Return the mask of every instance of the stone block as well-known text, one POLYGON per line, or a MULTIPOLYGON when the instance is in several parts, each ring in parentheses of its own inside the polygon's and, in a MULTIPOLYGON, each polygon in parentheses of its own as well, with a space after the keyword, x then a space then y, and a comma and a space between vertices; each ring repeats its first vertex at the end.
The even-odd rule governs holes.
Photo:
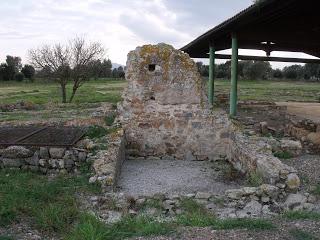
POLYGON ((289 153, 293 156, 299 156, 301 154, 302 150, 302 146, 300 142, 301 141, 286 140, 282 139, 284 140, 280 140, 280 147, 282 151, 285 151, 289 153))
POLYGON ((211 196, 211 194, 206 192, 197 192, 195 196, 196 199, 207 199, 208 200, 211 196))
POLYGON ((1 159, 3 167, 6 168, 19 168, 24 165, 24 163, 23 159, 17 158, 19 159, 4 158, 3 156, 1 159))
POLYGON ((50 156, 51 158, 56 159, 62 159, 64 156, 66 149, 64 148, 50 148, 49 150, 50 156))
POLYGON ((46 159, 39 159, 39 163, 40 167, 47 167, 48 165, 48 160, 46 159))
POLYGON ((251 200, 250 202, 246 204, 242 211, 244 212, 241 214, 247 214, 249 216, 259 216, 261 213, 262 209, 262 205, 258 202, 254 200, 251 200))
POLYGON ((47 147, 40 147, 39 152, 39 157, 42 159, 48 159, 50 158, 49 151, 47 147))
POLYGON ((3 158, 19 159, 24 158, 32 157, 34 153, 30 150, 25 148, 26 147, 20 146, 11 146, 3 150, 1 154, 3 158))
POLYGON ((320 145, 320 132, 316 132, 316 133, 313 132, 307 135, 307 140, 315 145, 320 145))
POLYGON ((49 159, 48 161, 48 165, 49 167, 54 169, 59 168, 59 161, 61 160, 57 159, 49 159))
POLYGON ((28 158, 25 158, 24 161, 29 165, 34 166, 38 166, 39 164, 39 156, 37 152, 35 152, 35 153, 32 157, 28 158))
POLYGON ((81 162, 85 162, 87 158, 87 153, 83 151, 79 151, 78 156, 78 160, 81 162))
POLYGON ((289 209, 293 209, 293 208, 298 206, 307 202, 307 197, 303 196, 305 195, 299 194, 289 194, 284 204, 285 208, 289 209))
POLYGON ((296 173, 292 173, 287 176, 286 184, 287 188, 287 189, 291 191, 295 191, 299 188, 301 183, 299 178, 297 174, 296 173))
POLYGON ((70 170, 74 167, 75 163, 72 159, 64 159, 64 167, 68 170, 70 170))
POLYGON ((225 193, 229 199, 237 200, 241 199, 244 195, 245 194, 243 190, 241 189, 230 189, 232 190, 227 190, 225 193))

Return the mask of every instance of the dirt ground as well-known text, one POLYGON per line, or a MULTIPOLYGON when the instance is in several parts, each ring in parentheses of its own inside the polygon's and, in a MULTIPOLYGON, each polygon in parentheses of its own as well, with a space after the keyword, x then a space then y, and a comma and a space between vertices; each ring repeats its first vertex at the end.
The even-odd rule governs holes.
POLYGON ((319 122, 320 124, 320 103, 315 103, 295 102, 277 102, 276 104, 279 106, 286 106, 287 108, 287 113, 291 115, 296 115, 297 117, 309 119, 315 122, 319 122))

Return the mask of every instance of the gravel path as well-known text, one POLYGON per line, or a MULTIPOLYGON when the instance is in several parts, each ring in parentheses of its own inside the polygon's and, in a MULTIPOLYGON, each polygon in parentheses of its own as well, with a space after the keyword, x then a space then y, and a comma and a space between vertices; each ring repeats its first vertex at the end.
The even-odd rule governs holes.
POLYGON ((304 188, 308 186, 309 185, 313 185, 320 184, 320 156, 318 155, 309 155, 305 154, 298 157, 285 160, 282 160, 284 163, 295 168, 298 172, 299 175, 302 180, 302 183, 304 188))
POLYGON ((189 193, 193 193, 198 191, 203 192, 208 192, 214 194, 222 194, 225 190, 239 187, 237 183, 224 182, 221 176, 221 169, 217 168, 216 162, 201 161, 156 160, 152 161, 146 160, 129 160, 124 163, 118 184, 120 191, 133 196, 145 195, 146 196, 153 195, 157 193, 180 194, 189 193))

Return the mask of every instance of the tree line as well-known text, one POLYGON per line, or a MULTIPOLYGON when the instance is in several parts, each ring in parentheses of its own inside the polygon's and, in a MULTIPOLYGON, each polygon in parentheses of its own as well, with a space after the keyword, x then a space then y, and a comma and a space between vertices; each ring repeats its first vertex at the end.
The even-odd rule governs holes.
POLYGON ((31 65, 22 65, 20 57, 7 56, 6 61, 0 65, 0 80, 5 81, 15 80, 22 81, 25 77, 31 80, 35 77, 44 78, 60 84, 62 103, 72 102, 79 88, 87 81, 91 79, 106 78, 125 78, 124 68, 122 66, 113 69, 111 59, 104 59, 105 50, 100 42, 88 42, 85 38, 77 37, 70 40, 68 44, 62 44, 44 45, 34 49, 29 50, 28 55, 31 65), (67 91, 67 85, 72 84, 71 92, 67 91))
MULTIPOLYGON (((304 65, 293 65, 285 67, 282 69, 272 69, 270 62, 256 61, 239 61, 238 68, 239 77, 244 79, 253 80, 264 80, 277 79, 279 80, 284 79, 295 80, 299 80, 320 81, 320 65, 316 64, 308 63, 304 65)), ((218 78, 230 79, 231 75, 231 61, 227 61, 226 63, 220 64, 215 64, 215 77, 218 78)), ((201 76, 205 77, 209 77, 209 66, 205 65, 201 62, 196 62, 197 66, 201 76)))
POLYGON ((0 64, 0 81, 11 81, 9 80, 23 81, 25 77, 26 78, 30 80, 32 80, 35 74, 35 68, 31 65, 26 64, 23 66, 21 62, 21 59, 22 58, 8 55, 7 54, 5 62, 0 64))
MULTIPOLYGON (((33 81, 34 78, 44 78, 48 77, 48 68, 41 68, 37 70, 32 65, 28 64, 23 65, 20 57, 7 55, 5 62, 0 64, 0 81, 22 81, 26 79, 33 81)), ((101 60, 99 59, 90 63, 89 70, 91 71, 90 76, 95 79, 104 78, 125 78, 125 70, 121 65, 117 68, 112 68, 112 63, 110 59, 105 59, 101 60)))

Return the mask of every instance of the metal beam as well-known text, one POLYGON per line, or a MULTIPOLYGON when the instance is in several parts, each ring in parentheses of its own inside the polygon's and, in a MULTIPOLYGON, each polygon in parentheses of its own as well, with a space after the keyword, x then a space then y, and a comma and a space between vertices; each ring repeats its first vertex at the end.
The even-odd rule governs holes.
MULTIPOLYGON (((264 61, 268 61, 285 62, 304 63, 316 63, 320 64, 320 59, 313 59, 297 58, 293 58, 277 57, 273 57, 257 56, 239 55, 238 58, 240 60, 247 60, 264 61)), ((231 55, 221 54, 216 54, 216 59, 231 59, 232 57, 231 55)))
MULTIPOLYGON (((256 56, 240 55, 239 55, 238 58, 240 60, 246 60, 265 61, 286 62, 299 63, 315 63, 320 64, 320 59, 312 59, 298 58, 294 58, 276 57, 256 56)), ((221 59, 230 60, 232 57, 232 55, 224 54, 215 54, 215 58, 217 59, 221 59)))
POLYGON ((234 33, 232 36, 232 50, 231 69, 231 82, 230 101, 230 115, 231 117, 236 116, 237 112, 237 92, 238 72, 238 42, 237 37, 234 33))
POLYGON ((214 84, 215 66, 215 50, 213 45, 210 45, 209 52, 210 61, 209 62, 209 82, 208 91, 209 103, 212 107, 214 100, 214 84))

